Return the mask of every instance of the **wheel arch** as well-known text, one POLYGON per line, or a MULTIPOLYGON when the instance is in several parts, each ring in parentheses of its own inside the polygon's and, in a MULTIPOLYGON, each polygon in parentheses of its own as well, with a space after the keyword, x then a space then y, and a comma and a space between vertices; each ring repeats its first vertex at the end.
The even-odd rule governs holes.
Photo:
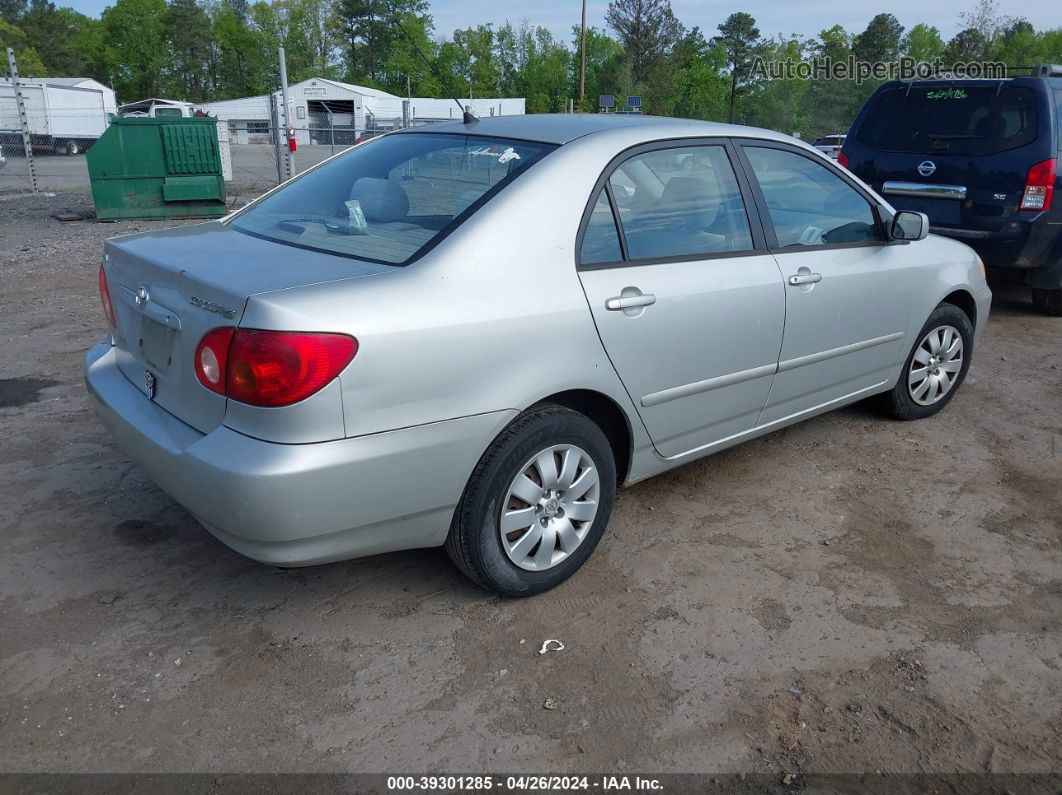
POLYGON ((598 391, 587 389, 570 389, 544 397, 536 404, 549 403, 560 405, 582 414, 599 426, 606 436, 614 455, 618 483, 622 484, 627 479, 631 466, 633 447, 633 432, 628 415, 613 399, 598 391))
POLYGON ((973 328, 977 329, 977 307, 976 302, 973 296, 969 291, 960 288, 950 293, 942 299, 941 303, 947 303, 955 306, 966 314, 970 321, 973 328))

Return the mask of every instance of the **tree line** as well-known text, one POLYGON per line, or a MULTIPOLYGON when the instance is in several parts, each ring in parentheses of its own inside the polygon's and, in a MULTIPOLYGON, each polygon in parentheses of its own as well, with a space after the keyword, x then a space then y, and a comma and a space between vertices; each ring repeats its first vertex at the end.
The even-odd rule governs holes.
POLYGON ((959 19, 961 30, 947 41, 936 27, 918 23, 908 30, 889 12, 878 13, 856 34, 836 24, 814 36, 761 34, 759 23, 747 12, 733 12, 708 33, 677 19, 668 0, 611 0, 604 29, 588 27, 585 37, 585 98, 579 102, 580 31, 576 25, 566 41, 531 23, 482 24, 457 30, 449 37, 438 37, 427 0, 119 0, 96 20, 47 0, 0 0, 0 44, 15 48, 23 76, 89 76, 113 86, 122 102, 160 95, 196 101, 263 94, 278 87, 277 46, 285 46, 290 81, 321 76, 417 96, 524 96, 528 112, 562 112, 572 100, 578 110, 596 111, 598 94, 641 95, 645 113, 738 122, 809 135, 843 131, 876 83, 820 79, 763 79, 752 66, 758 61, 804 61, 817 58, 891 63, 907 57, 919 63, 989 61, 1020 67, 1046 62, 1062 63, 1062 29, 1038 30, 1024 18, 1001 15, 995 0, 981 0, 959 19))

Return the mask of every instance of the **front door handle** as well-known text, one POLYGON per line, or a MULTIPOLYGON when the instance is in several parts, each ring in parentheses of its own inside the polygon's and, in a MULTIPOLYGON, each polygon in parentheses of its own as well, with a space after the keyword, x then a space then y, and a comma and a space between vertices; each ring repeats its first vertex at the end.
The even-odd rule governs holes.
POLYGON ((792 275, 788 278, 789 285, 795 286, 818 283, 822 280, 822 275, 818 273, 808 273, 800 273, 792 275))
POLYGON ((638 295, 622 296, 613 297, 606 300, 606 309, 610 311, 618 311, 633 308, 650 306, 656 302, 656 296, 652 294, 636 294, 638 295))

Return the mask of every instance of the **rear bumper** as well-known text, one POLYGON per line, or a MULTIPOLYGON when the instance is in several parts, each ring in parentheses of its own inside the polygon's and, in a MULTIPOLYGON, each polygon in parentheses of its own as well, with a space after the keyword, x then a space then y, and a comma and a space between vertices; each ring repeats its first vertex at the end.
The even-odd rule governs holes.
POLYGON ((100 417, 125 452, 144 468, 161 489, 192 513, 208 530, 233 549, 257 561, 284 566, 308 565, 404 549, 437 546, 444 542, 454 510, 472 470, 489 443, 517 412, 501 411, 354 438, 311 444, 279 444, 257 440, 222 426, 205 435, 187 425, 151 401, 118 370, 113 349, 106 343, 91 348, 86 356, 86 382, 100 417))
POLYGON ((1062 287, 1062 222, 1047 214, 1042 214, 1035 217, 1008 221, 1001 230, 993 232, 934 226, 930 227, 933 233, 963 242, 975 250, 989 269, 1022 271, 1029 285, 1040 287, 1062 287))

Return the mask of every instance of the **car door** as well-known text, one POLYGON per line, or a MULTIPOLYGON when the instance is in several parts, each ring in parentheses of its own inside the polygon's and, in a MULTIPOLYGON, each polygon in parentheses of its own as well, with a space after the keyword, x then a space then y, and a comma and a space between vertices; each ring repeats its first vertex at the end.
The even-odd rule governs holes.
POLYGON ((777 374, 760 422, 762 426, 877 391, 886 384, 908 348, 912 275, 918 264, 905 246, 887 244, 883 223, 870 194, 836 166, 801 148, 773 142, 747 141, 741 144, 742 161, 751 178, 768 243, 786 281, 786 321, 777 374))
POLYGON ((670 459, 705 451, 713 445, 753 427, 770 391, 782 338, 785 290, 777 264, 766 249, 759 223, 750 223, 748 184, 734 172, 732 144, 717 140, 698 143, 659 145, 632 150, 605 171, 588 205, 578 243, 579 275, 602 342, 641 417, 659 454, 670 459))

